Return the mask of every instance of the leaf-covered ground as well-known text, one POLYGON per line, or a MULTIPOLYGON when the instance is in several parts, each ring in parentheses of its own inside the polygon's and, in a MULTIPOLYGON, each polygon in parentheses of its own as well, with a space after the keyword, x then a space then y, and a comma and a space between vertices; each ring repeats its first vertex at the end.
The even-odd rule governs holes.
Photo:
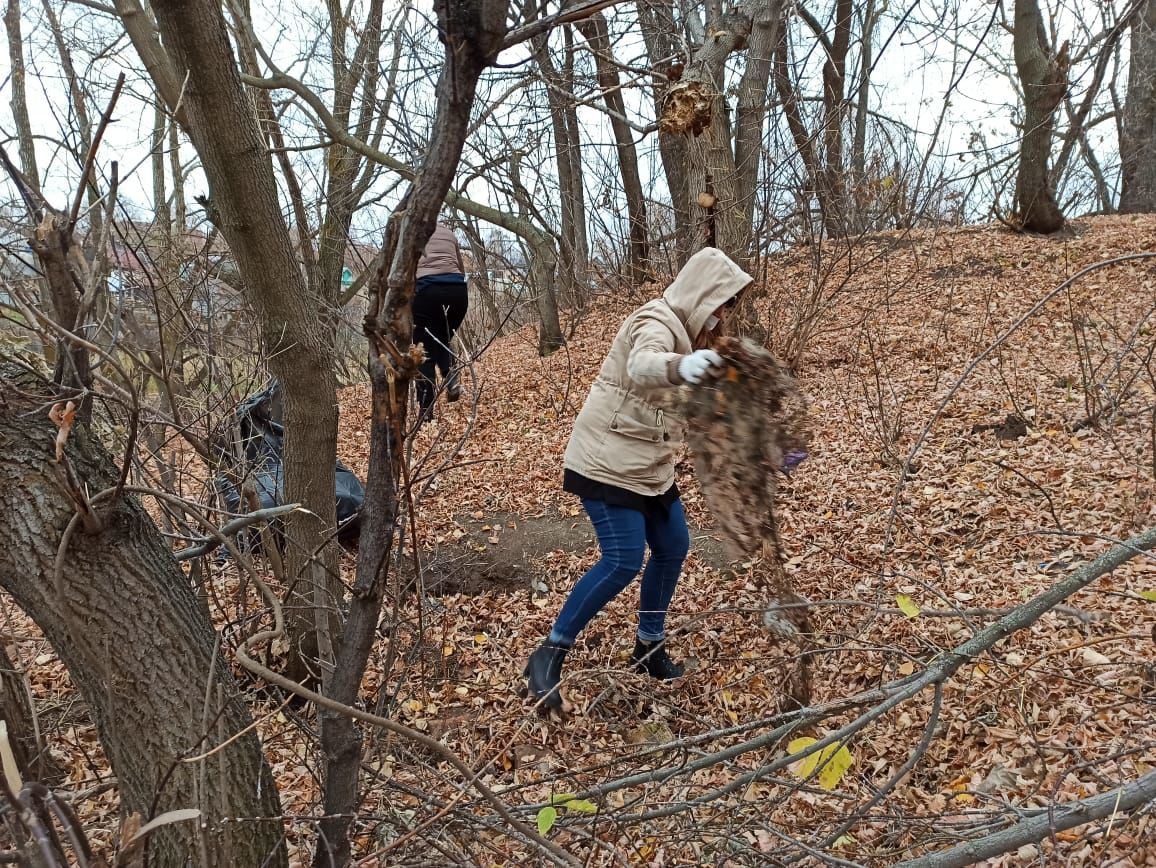
MULTIPOLYGON (((1088 272, 1017 325, 1048 294, 1093 262, 1156 249, 1156 218, 1079 219, 1060 237, 1041 240, 990 227, 873 236, 846 255, 833 248, 786 253, 766 263, 757 315, 778 346, 805 320, 814 333, 797 362, 817 431, 808 462, 782 486, 782 532, 796 589, 811 600, 817 632, 813 704, 829 703, 910 674, 1120 539, 1156 525, 1156 260, 1132 260, 1088 272), (819 297, 820 316, 809 317, 807 299, 819 297)), ((762 627, 763 591, 744 571, 725 571, 706 540, 691 554, 668 622, 692 671, 679 683, 657 686, 626 670, 638 591, 630 589, 590 626, 567 661, 566 693, 576 710, 564 720, 543 719, 519 694, 524 659, 546 633, 568 589, 597 556, 577 501, 560 490, 561 458, 571 423, 619 322, 638 298, 602 297, 589 306, 566 349, 543 360, 528 330, 497 340, 475 360, 462 402, 439 406, 439 420, 415 438, 412 460, 421 559, 430 576, 455 572, 466 590, 388 607, 366 684, 367 705, 436 735, 532 822, 552 794, 574 793, 654 769, 678 766, 759 735, 777 710, 794 647, 781 645, 762 627), (520 569, 487 576, 493 558, 518 561, 520 569)), ((563 807, 548 835, 595 864, 767 864, 821 850, 852 863, 885 865, 995 830, 1025 810, 1109 790, 1156 768, 1156 561, 1138 557, 963 669, 947 683, 930 731, 931 691, 870 723, 848 745, 852 764, 831 791, 780 772, 750 780, 742 776, 786 752, 787 737, 663 782, 638 780, 595 799, 600 813, 563 807), (922 761, 848 829, 843 822, 897 774, 923 738, 922 761)), ((443 765, 396 739, 370 735, 358 847, 367 864, 516 864, 529 852, 485 820, 490 810, 443 765), (440 828, 447 850, 428 850, 440 828)), ((1156 865, 1156 819, 1150 809, 1061 833, 989 864, 1156 865)), ((318 812, 312 713, 263 706, 262 732, 280 784, 294 859, 307 859, 310 817, 318 812)), ((79 790, 99 784, 103 766, 90 729, 76 714, 53 744, 79 790)), ((341 456, 365 476, 368 390, 355 387, 342 392, 341 456)), ((58 711, 68 685, 48 650, 29 635, 17 648, 40 698, 58 711)), ((114 827, 112 790, 81 803, 94 837, 114 827)), ((686 461, 679 480, 693 525, 708 534, 711 525, 686 461)), ((792 737, 820 737, 851 719, 845 712, 792 737)))

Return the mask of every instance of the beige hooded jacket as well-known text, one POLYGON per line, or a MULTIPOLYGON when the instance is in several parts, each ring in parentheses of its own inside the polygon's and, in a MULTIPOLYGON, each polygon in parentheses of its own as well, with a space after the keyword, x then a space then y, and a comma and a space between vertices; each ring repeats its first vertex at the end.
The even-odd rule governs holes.
POLYGON ((721 251, 707 247, 692 256, 660 298, 647 303, 632 313, 620 328, 576 422, 564 456, 564 466, 588 478, 647 496, 661 495, 674 483, 674 450, 681 438, 681 426, 657 406, 663 391, 682 384, 676 370, 679 359, 693 350, 693 342, 715 310, 742 290, 753 280, 721 251))

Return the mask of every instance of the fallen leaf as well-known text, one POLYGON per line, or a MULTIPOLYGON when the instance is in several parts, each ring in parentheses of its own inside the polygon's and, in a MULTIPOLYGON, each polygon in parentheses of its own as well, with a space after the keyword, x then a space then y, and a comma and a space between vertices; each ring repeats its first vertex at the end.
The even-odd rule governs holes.
MULTIPOLYGON (((845 745, 838 743, 833 743, 803 758, 790 766, 796 776, 803 780, 811 779, 816 773, 819 786, 825 790, 833 790, 853 763, 853 757, 845 745)), ((811 737, 801 737, 791 741, 787 746, 788 754, 801 753, 819 741, 811 737)))
POLYGON ((903 594, 897 594, 895 598, 897 604, 903 614, 909 618, 914 618, 919 616, 921 612, 920 607, 914 602, 910 596, 903 594))

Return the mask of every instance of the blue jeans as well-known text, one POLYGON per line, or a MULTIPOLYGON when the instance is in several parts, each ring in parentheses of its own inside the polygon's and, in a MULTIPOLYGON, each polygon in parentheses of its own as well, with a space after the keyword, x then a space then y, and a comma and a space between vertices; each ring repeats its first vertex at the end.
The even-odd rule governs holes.
POLYGON ((684 561, 689 549, 689 534, 682 502, 676 499, 665 518, 648 516, 639 510, 607 504, 598 500, 582 500, 594 526, 601 549, 601 559, 577 582, 567 598, 549 636, 549 643, 570 647, 586 624, 631 582, 642 568, 646 545, 652 551, 642 577, 640 593, 638 637, 648 643, 664 639, 666 611, 675 591, 684 561))

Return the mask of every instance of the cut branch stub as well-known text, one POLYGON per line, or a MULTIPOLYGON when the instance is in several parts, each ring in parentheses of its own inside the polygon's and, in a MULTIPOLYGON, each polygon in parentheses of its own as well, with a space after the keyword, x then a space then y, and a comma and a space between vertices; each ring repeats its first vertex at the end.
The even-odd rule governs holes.
POLYGON ((703 82, 691 80, 684 80, 676 83, 667 91, 659 124, 660 130, 665 133, 697 136, 710 126, 712 113, 712 103, 718 95, 711 87, 703 82))

